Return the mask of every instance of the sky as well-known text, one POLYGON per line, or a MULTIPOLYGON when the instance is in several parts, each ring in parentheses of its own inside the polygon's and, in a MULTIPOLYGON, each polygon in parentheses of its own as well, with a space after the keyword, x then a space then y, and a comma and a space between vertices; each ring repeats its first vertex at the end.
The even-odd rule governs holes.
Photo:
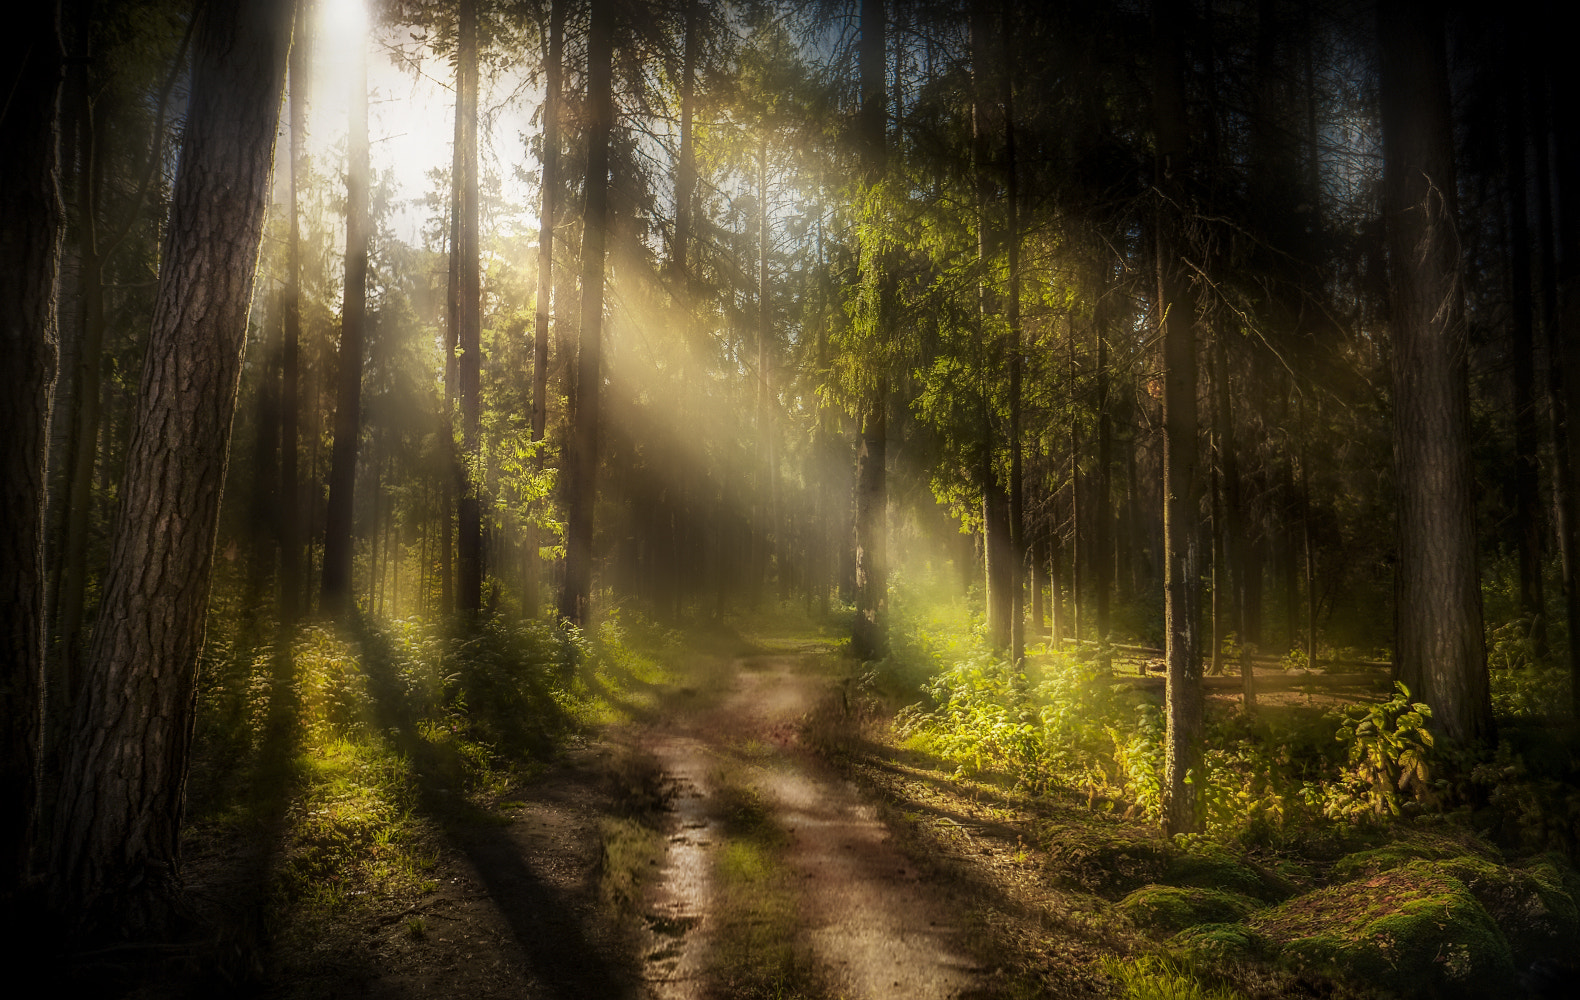
MULTIPOLYGON (((371 156, 374 171, 393 170, 401 206, 389 223, 398 239, 419 245, 425 209, 407 204, 429 188, 428 170, 450 167, 453 138, 454 71, 450 64, 413 39, 410 27, 375 27, 367 43, 371 156)), ((356 39, 367 36, 362 0, 330 0, 317 6, 318 21, 313 37, 307 150, 328 169, 336 169, 329 158, 344 155, 356 39)), ((539 167, 519 135, 537 131, 532 119, 542 99, 541 90, 527 85, 521 73, 503 73, 494 79, 483 73, 480 103, 486 117, 480 127, 483 172, 498 175, 506 200, 535 207, 537 185, 518 176, 518 165, 534 179, 539 167)), ((288 115, 283 115, 279 156, 288 155, 288 115)), ((276 177, 289 181, 288 163, 277 163, 276 177)))

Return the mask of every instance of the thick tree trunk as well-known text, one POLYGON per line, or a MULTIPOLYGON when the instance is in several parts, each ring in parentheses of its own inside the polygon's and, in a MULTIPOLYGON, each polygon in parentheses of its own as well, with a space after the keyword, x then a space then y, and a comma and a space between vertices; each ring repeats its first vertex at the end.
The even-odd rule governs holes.
POLYGON ((154 312, 99 620, 90 649, 89 674, 77 712, 59 803, 53 858, 57 907, 79 924, 131 935, 166 924, 179 884, 179 836, 207 599, 219 507, 269 183, 291 21, 288 1, 244 0, 204 7, 195 55, 187 126, 173 198, 154 312))
MULTIPOLYGON (((50 713, 60 719, 67 719, 80 684, 82 647, 88 585, 88 548, 94 518, 93 477, 99 449, 104 392, 101 378, 106 327, 103 280, 103 258, 99 241, 98 200, 103 184, 103 153, 107 135, 107 115, 94 113, 90 86, 84 85, 78 93, 77 121, 82 130, 78 147, 82 156, 77 178, 78 289, 81 299, 76 316, 71 387, 70 431, 65 459, 65 506, 53 622, 57 644, 53 651, 54 700, 50 713)), ((92 32, 85 24, 81 30, 85 36, 92 32)))
POLYGON ((565 587, 561 596, 560 615, 578 626, 590 625, 590 602, 592 586, 592 558, 599 438, 602 333, 609 170, 609 147, 613 116, 612 81, 612 12, 610 0, 593 0, 588 41, 587 136, 581 318, 572 445, 565 587))
POLYGON ((1154 108, 1157 184, 1165 200, 1157 212, 1158 309, 1163 323, 1165 465, 1164 476, 1165 595, 1167 686, 1167 723, 1163 823, 1168 834, 1200 831, 1202 821, 1199 803, 1202 769, 1203 709, 1199 629, 1198 519, 1199 509, 1197 375, 1193 319, 1182 281, 1182 225, 1176 214, 1187 169, 1182 32, 1188 9, 1182 0, 1159 0, 1153 15, 1155 54, 1154 108))
POLYGON ((369 246, 369 190, 370 168, 365 38, 352 40, 354 69, 351 83, 347 173, 345 277, 341 329, 336 372, 336 410, 326 513, 321 608, 329 616, 343 616, 353 609, 354 502, 356 471, 362 429, 361 394, 366 328, 366 298, 369 246))
POLYGON ((1384 0, 1379 7, 1382 120, 1384 143, 1384 205, 1392 288, 1395 459, 1397 464, 1400 545, 1397 655, 1400 675, 1416 696, 1433 706, 1435 723, 1453 741, 1471 741, 1491 737, 1492 726, 1475 547, 1474 503, 1470 470, 1467 334, 1463 313, 1451 125, 1442 10, 1420 0, 1384 0))
POLYGON ((7 914, 0 922, 7 933, 19 912, 11 902, 27 875, 30 828, 36 819, 38 754, 43 732, 44 595, 45 591, 44 534, 45 470, 56 369, 58 276, 63 214, 59 184, 59 106, 62 57, 57 5, 40 3, 17 10, 7 33, 5 64, 12 79, 8 110, 0 119, 0 241, 0 370, 7 372, 8 386, 0 398, 4 507, 0 522, 0 606, 5 616, 0 668, 0 904, 7 914))
MULTIPOLYGON (((1551 121, 1544 79, 1531 88, 1532 119, 1537 135, 1535 149, 1538 234, 1539 251, 1541 256, 1540 305, 1544 341, 1548 356, 1548 376, 1545 388, 1549 410, 1549 430, 1553 461, 1551 480, 1555 507, 1554 528, 1561 564, 1567 634, 1572 637, 1580 633, 1580 581, 1576 580, 1577 553, 1575 535, 1579 524, 1568 420, 1569 406, 1565 381, 1578 370, 1572 336, 1566 336, 1559 317, 1559 280, 1552 192, 1553 171, 1550 144, 1551 121)), ((1580 686, 1580 643, 1568 642, 1571 677, 1580 686)), ((1580 692, 1575 695, 1575 716, 1580 719, 1580 692)))

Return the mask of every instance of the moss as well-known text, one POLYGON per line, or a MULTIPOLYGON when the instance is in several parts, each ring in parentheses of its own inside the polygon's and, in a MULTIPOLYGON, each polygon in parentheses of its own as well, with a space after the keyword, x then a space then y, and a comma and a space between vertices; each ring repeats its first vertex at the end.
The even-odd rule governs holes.
POLYGON ((1256 901, 1240 893, 1205 888, 1152 885, 1134 891, 1119 901, 1118 908, 1137 925, 1169 931, 1176 931, 1202 923, 1228 923, 1241 920, 1258 907, 1256 901))
POLYGON ((1334 880, 1343 882, 1370 876, 1397 868, 1410 863, 1424 860, 1431 861, 1453 856, 1454 852, 1442 849, 1436 845, 1428 845, 1404 841, 1399 841, 1348 855, 1340 859, 1332 866, 1331 875, 1334 880))
POLYGON ((1275 873, 1253 865, 1214 845, 1209 845, 1180 855, 1169 864, 1164 881, 1171 885, 1229 890, 1266 900, 1282 900, 1292 894, 1293 886, 1289 880, 1275 873))
POLYGON ((1509 945, 1493 918, 1466 885, 1438 862, 1416 861, 1353 882, 1309 893, 1253 915, 1247 923, 1277 947, 1281 964, 1299 972, 1312 971, 1401 993, 1450 997, 1483 995, 1507 984, 1514 971, 1509 945))
POLYGON ((1331 873, 1334 879, 1346 881, 1376 874, 1418 861, 1435 861, 1455 859, 1496 860, 1499 856, 1495 849, 1471 836, 1454 837, 1447 834, 1419 831, 1410 832, 1407 839, 1393 840, 1380 845, 1348 854, 1334 863, 1331 873))
POLYGON ((1503 866, 1478 858, 1457 858, 1436 863, 1435 867, 1461 880, 1493 918, 1507 939, 1516 962, 1522 966, 1541 958, 1566 958, 1580 934, 1580 912, 1572 895, 1565 888, 1562 868, 1553 858, 1544 857, 1521 867, 1503 866))
POLYGON ((1227 962, 1246 962, 1258 958, 1265 947, 1260 935, 1244 924, 1225 922, 1199 924, 1187 928, 1174 936, 1168 943, 1169 951, 1188 964, 1206 966, 1215 966, 1227 962))
POLYGON ((1063 828, 1050 842, 1047 866, 1061 882, 1113 900, 1136 888, 1161 881, 1176 855, 1167 842, 1112 835, 1112 829, 1063 828))

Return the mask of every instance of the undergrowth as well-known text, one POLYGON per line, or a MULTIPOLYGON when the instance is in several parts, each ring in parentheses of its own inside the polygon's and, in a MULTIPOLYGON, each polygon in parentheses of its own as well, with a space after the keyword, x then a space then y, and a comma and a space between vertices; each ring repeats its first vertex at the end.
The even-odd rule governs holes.
MULTIPOLYGON (((361 616, 344 627, 304 622, 284 645, 272 626, 215 615, 200 682, 197 751, 193 774, 189 844, 237 864, 273 940, 316 952, 347 931, 349 914, 402 911, 436 889, 433 872, 449 827, 498 821, 511 782, 542 767, 563 745, 606 719, 625 717, 667 676, 665 657, 676 647, 675 637, 641 620, 610 615, 592 635, 547 624, 488 618, 472 623, 436 623, 411 618, 380 623, 361 616)), ((409 927, 412 939, 422 938, 426 925, 419 921, 409 927)))

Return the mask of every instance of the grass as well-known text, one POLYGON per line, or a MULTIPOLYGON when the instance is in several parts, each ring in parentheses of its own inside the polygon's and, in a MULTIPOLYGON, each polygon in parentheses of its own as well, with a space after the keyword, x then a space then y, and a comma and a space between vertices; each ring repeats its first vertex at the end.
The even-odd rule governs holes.
POLYGON ((1118 990, 1123 1000, 1240 1000, 1241 995, 1231 989, 1205 985, 1183 968, 1170 960, 1150 955, 1132 959, 1108 957, 1101 962, 1102 970, 1118 990))
MULTIPOLYGON (((261 915, 258 950, 271 952, 274 967, 307 976, 326 956, 363 954, 362 927, 379 926, 386 915, 411 910, 436 890, 435 867, 457 831, 506 823, 523 802, 509 797, 511 787, 544 767, 567 741, 610 719, 636 717, 666 683, 677 639, 643 622, 610 617, 591 638, 544 625, 488 620, 462 629, 414 620, 379 623, 360 618, 344 628, 309 623, 298 628, 286 646, 266 639, 277 630, 241 616, 216 615, 202 673, 187 851, 201 865, 228 870, 225 881, 248 887, 221 904, 261 915)), ((631 896, 639 868, 660 850, 655 831, 621 819, 609 829, 611 894, 631 896)), ((419 914, 404 920, 405 937, 417 942, 428 934, 427 920, 419 914)))
POLYGON ((725 842, 715 865, 719 886, 714 920, 715 968, 724 994, 744 1000, 815 997, 824 995, 798 945, 799 915, 795 886, 783 859, 791 838, 775 821, 746 770, 721 767, 709 782, 718 800, 725 842))

